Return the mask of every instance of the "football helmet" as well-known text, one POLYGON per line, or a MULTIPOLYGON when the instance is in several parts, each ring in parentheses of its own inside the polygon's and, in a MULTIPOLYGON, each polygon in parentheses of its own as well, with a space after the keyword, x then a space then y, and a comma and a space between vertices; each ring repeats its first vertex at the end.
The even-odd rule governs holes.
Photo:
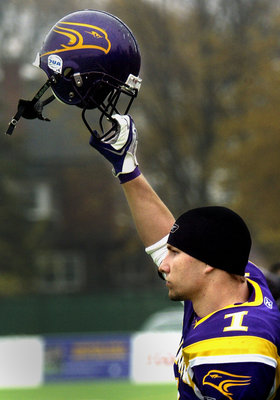
POLYGON ((85 116, 87 110, 97 109, 101 112, 99 123, 103 135, 103 117, 113 122, 111 116, 116 113, 127 114, 129 109, 141 86, 141 80, 138 75, 140 70, 141 58, 137 41, 128 26, 115 16, 103 11, 87 9, 71 13, 58 21, 50 30, 46 37, 34 63, 46 73, 48 81, 39 91, 31 102, 20 100, 23 111, 21 115, 26 118, 38 118, 48 120, 41 115, 43 106, 53 100, 54 96, 65 104, 74 105, 82 109, 82 117, 89 130, 93 132, 85 116), (55 95, 43 102, 39 102, 38 96, 42 96, 49 86, 55 95), (118 107, 121 95, 128 95, 125 109, 121 112, 118 107))

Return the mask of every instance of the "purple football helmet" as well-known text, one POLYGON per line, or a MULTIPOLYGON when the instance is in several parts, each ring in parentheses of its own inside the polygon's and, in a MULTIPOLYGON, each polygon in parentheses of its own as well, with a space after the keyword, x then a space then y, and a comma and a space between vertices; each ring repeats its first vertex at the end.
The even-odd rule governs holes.
POLYGON ((42 107, 53 100, 54 96, 43 102, 38 100, 50 86, 56 98, 69 105, 75 105, 83 109, 82 116, 85 123, 89 130, 92 131, 85 117, 86 110, 97 109, 102 113, 99 120, 102 133, 104 133, 102 121, 104 116, 112 122, 111 116, 115 113, 127 114, 129 109, 141 86, 141 80, 138 76, 140 69, 141 59, 138 44, 132 32, 119 18, 104 11, 92 10, 82 10, 70 14, 59 20, 51 29, 45 39, 41 49, 36 58, 34 64, 42 69, 48 75, 48 81, 38 92, 32 101, 21 100, 19 104, 18 113, 10 123, 15 126, 21 114, 24 118, 38 118, 48 120, 42 116, 42 107), (118 105, 122 94, 127 95, 126 108, 120 112, 118 105))

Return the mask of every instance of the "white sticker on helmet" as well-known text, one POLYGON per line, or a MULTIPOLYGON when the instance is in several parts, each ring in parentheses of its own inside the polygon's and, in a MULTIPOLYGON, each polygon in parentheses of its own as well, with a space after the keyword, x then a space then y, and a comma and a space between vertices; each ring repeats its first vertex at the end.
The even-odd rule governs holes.
POLYGON ((48 67, 54 71, 58 73, 60 73, 62 72, 63 60, 58 55, 52 54, 53 55, 49 55, 48 60, 48 67))

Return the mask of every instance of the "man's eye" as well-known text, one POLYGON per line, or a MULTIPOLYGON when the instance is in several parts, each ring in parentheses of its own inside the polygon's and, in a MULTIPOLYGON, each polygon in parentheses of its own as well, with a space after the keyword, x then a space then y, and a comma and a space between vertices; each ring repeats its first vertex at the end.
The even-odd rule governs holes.
POLYGON ((174 249, 170 249, 171 253, 174 254, 179 254, 179 251, 174 249))

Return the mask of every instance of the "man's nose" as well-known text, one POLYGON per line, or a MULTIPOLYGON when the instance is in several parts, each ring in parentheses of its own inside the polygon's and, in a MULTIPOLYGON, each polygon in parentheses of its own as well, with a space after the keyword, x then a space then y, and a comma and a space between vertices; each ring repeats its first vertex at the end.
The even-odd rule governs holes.
POLYGON ((170 271, 170 266, 168 260, 168 254, 163 260, 160 265, 158 269, 161 274, 165 277, 170 271))

